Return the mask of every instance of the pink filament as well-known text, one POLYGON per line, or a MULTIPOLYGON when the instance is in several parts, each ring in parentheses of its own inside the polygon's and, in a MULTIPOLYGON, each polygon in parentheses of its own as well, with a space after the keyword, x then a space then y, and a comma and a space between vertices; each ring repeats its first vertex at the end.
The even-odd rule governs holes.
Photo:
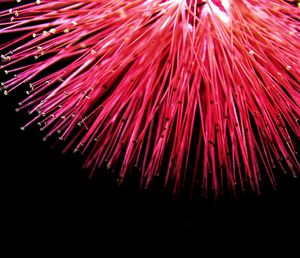
POLYGON ((0 51, 7 51, 13 47, 13 51, 3 55, 2 69, 9 74, 18 74, 2 84, 6 95, 16 88, 29 84, 28 97, 20 103, 20 108, 38 112, 37 116, 23 128, 38 122, 42 130, 48 129, 47 138, 59 131, 61 140, 70 139, 65 151, 72 146, 76 151, 87 152, 85 167, 91 167, 93 171, 105 163, 110 167, 120 166, 120 176, 121 182, 133 165, 140 167, 141 184, 147 186, 158 173, 165 177, 165 182, 174 184, 174 192, 178 192, 183 184, 190 184, 192 189, 199 180, 206 192, 211 187, 216 195, 226 188, 236 192, 238 185, 243 191, 248 184, 253 191, 260 192, 261 173, 265 171, 272 185, 276 185, 273 167, 277 164, 294 175, 299 171, 299 164, 296 154, 296 142, 299 138, 300 96, 299 9, 279 0, 243 0, 229 1, 231 7, 227 11, 221 1, 208 0, 203 5, 196 1, 161 1, 157 0, 109 1, 74 0, 66 1, 42 0, 40 4, 34 3, 23 4, 13 10, 0 12, 0 37, 10 34, 21 35, 8 42, 0 41, 0 51), (227 23, 213 7, 217 6, 229 19, 227 23), (163 160, 167 160, 167 167, 162 170, 163 160), (46 72, 51 66, 54 71, 46 72))

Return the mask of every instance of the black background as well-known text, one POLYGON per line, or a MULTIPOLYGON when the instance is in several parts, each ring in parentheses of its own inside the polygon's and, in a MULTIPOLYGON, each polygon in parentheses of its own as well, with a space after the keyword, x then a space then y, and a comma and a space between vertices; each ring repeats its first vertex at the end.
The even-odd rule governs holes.
MULTIPOLYGON (((129 239, 131 234, 141 237, 153 234, 158 238, 185 240, 198 236, 210 242, 218 240, 224 241, 230 235, 234 235, 238 238, 243 235, 254 234, 262 240, 266 234, 285 238, 279 231, 286 230, 297 235, 300 217, 299 209, 300 199, 300 179, 287 176, 280 178, 277 191, 266 190, 261 196, 251 193, 240 193, 237 197, 225 196, 216 201, 211 199, 207 200, 198 195, 191 201, 181 196, 173 197, 169 190, 156 185, 150 189, 141 191, 135 181, 118 186, 108 171, 98 171, 93 179, 88 179, 88 171, 81 170, 82 158, 71 153, 62 155, 59 148, 52 149, 49 143, 42 142, 42 134, 35 125, 23 132, 19 128, 31 118, 25 112, 15 113, 16 104, 23 98, 25 89, 7 96, 0 95, 0 163, 1 187, 4 191, 3 197, 2 214, 7 215, 3 223, 19 232, 23 232, 27 237, 31 234, 46 234, 55 232, 58 236, 62 231, 71 234, 86 231, 92 232, 97 235, 107 237, 111 235, 113 239, 129 239)), ((4 81, 4 73, 0 70, 0 81, 4 81)))

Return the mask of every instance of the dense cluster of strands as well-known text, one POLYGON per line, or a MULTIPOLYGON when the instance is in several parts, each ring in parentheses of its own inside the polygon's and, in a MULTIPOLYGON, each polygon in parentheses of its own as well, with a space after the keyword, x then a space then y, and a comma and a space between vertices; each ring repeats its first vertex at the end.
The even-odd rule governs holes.
MULTIPOLYGON (((281 0, 209 0, 203 1, 189 0, 133 0, 129 1, 99 0, 44 0, 24 3, 18 0, 18 5, 14 8, 0 12, 0 34, 1 68, 7 75, 7 80, 2 82, 2 91, 7 95, 18 87, 26 88, 28 97, 21 102, 18 110, 26 109, 37 115, 21 129, 37 122, 46 133, 45 139, 59 132, 61 140, 67 140, 65 151, 71 148, 76 152, 86 153, 85 167, 91 168, 92 173, 104 164, 118 169, 121 182, 132 167, 137 166, 142 186, 148 186, 155 176, 162 176, 166 184, 172 184, 177 193, 184 183, 192 190, 198 181, 206 193, 211 187, 216 195, 227 189, 234 192, 248 187, 255 192, 260 192, 260 180, 266 176, 275 187, 274 167, 278 166, 284 171, 296 176, 299 171, 299 164, 297 156, 297 143, 299 139, 300 95, 299 79, 300 53, 300 9, 296 6, 281 0)), ((1 0, 8 5, 16 1, 1 0)))

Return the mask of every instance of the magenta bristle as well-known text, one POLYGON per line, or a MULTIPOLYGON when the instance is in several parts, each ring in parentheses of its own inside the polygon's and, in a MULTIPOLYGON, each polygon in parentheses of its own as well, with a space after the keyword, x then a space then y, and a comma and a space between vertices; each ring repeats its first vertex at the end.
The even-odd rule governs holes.
MULTIPOLYGON (((204 1, 188 0, 106 1, 76 0, 64 1, 42 0, 19 5, 14 8, 0 12, 0 50, 2 54, 2 68, 9 78, 1 84, 6 95, 18 88, 26 88, 27 98, 20 102, 19 110, 27 110, 37 115, 22 128, 38 123, 41 130, 47 130, 46 138, 58 133, 60 140, 67 140, 65 151, 84 152, 87 156, 84 167, 91 168, 91 174, 105 163, 109 168, 118 167, 121 183, 132 166, 140 168, 141 185, 147 187, 159 173, 164 179, 164 184, 174 184, 174 192, 179 192, 185 183, 192 191, 199 180, 205 195, 211 187, 216 196, 228 188, 231 192, 248 187, 253 191, 260 193, 260 180, 267 176, 272 186, 276 187, 275 165, 296 177, 300 169, 297 152, 300 134, 299 128, 300 106, 300 70, 300 8, 282 0, 208 0, 204 1)), ((10 4, 16 1, 7 0, 2 3, 10 4)))

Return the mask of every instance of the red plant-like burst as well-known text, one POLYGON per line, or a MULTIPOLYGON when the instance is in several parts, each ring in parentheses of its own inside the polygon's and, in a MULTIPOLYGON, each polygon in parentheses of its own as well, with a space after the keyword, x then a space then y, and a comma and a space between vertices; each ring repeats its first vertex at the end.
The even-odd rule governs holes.
MULTIPOLYGON (((254 191, 260 192, 260 179, 266 173, 272 185, 276 184, 273 169, 276 165, 296 176, 300 169, 296 151, 299 137, 300 97, 299 90, 300 40, 300 9, 282 0, 208 0, 204 1, 188 0, 134 0, 130 1, 72 0, 37 0, 0 13, 0 49, 3 53, 1 66, 5 73, 12 76, 2 83, 4 95, 19 87, 29 87, 27 91, 28 97, 20 103, 19 110, 27 109, 38 114, 23 129, 35 122, 48 131, 45 140, 58 131, 61 140, 70 140, 64 151, 72 147, 77 151, 88 153, 84 167, 91 167, 92 171, 106 163, 108 167, 119 167, 121 182, 132 166, 140 167, 141 184, 146 186, 160 173, 166 183, 173 183, 175 193, 180 189, 183 183, 194 189, 196 181, 200 181, 206 193, 211 186, 216 195, 228 187, 232 192, 249 186, 254 191), (3 41, 3 35, 8 39, 11 34, 11 39, 3 41)), ((9 4, 13 0, 3 0, 9 4)))

